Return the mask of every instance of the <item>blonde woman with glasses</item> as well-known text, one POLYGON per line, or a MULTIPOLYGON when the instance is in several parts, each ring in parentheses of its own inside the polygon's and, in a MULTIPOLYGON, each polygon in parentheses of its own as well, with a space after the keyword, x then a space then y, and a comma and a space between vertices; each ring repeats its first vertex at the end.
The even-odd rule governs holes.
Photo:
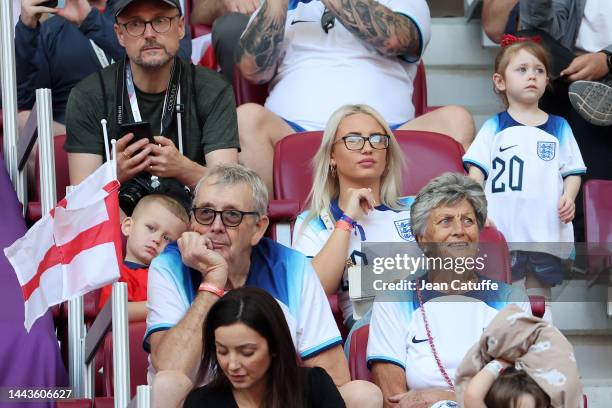
POLYGON ((348 268, 353 265, 361 265, 361 242, 391 242, 414 241, 410 228, 410 206, 412 198, 400 198, 401 174, 404 163, 403 155, 392 131, 378 112, 366 105, 345 105, 333 113, 326 126, 321 145, 313 159, 314 175, 312 190, 309 195, 309 209, 298 216, 294 230, 293 247, 312 258, 312 264, 327 295, 338 293, 338 300, 347 329, 353 325, 353 307, 349 297, 348 280, 348 268))

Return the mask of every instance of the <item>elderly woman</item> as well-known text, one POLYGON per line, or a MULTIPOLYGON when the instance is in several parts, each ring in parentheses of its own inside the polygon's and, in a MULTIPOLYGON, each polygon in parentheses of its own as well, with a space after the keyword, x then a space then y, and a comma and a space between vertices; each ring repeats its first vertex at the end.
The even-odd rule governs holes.
POLYGON ((366 105, 345 105, 332 114, 326 126, 321 144, 313 160, 314 173, 313 184, 309 197, 310 209, 299 215, 294 228, 293 247, 312 258, 312 264, 327 295, 337 293, 346 326, 350 327, 353 322, 353 310, 349 292, 347 267, 361 264, 361 242, 380 242, 415 241, 409 233, 409 205, 412 198, 400 198, 401 172, 404 161, 401 150, 389 126, 377 111, 366 105))
POLYGON ((432 181, 421 190, 411 207, 412 229, 418 243, 427 257, 429 268, 393 302, 376 300, 372 312, 368 344, 367 357, 375 382, 383 391, 386 406, 394 406, 398 401, 401 407, 428 407, 438 401, 455 400, 453 379, 457 368, 467 351, 480 337, 483 331, 499 310, 509 303, 516 301, 523 310, 530 311, 527 297, 509 285, 488 279, 469 269, 449 267, 447 262, 435 262, 436 259, 453 260, 463 259, 461 265, 466 265, 465 258, 475 258, 474 265, 479 265, 476 258, 479 233, 486 221, 486 200, 481 185, 460 174, 446 173, 432 181))

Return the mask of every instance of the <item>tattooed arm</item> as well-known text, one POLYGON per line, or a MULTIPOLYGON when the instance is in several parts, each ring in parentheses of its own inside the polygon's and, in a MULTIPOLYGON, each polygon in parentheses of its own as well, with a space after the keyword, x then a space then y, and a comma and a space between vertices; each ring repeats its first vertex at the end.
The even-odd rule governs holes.
POLYGON ((261 84, 270 81, 274 75, 280 58, 282 42, 284 37, 285 24, 288 6, 288 0, 264 0, 258 13, 243 34, 235 51, 235 61, 243 76, 252 82, 261 84))
POLYGON ((321 0, 335 17, 351 32, 359 38, 371 45, 382 54, 388 56, 399 56, 403 55, 419 57, 421 49, 421 40, 416 24, 406 16, 394 12, 387 7, 374 0, 321 0))

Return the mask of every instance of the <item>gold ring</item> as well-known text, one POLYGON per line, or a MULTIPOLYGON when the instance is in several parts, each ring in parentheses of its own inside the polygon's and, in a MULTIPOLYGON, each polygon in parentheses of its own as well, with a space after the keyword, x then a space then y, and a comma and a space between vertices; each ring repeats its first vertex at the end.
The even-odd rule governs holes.
POLYGON ((125 160, 129 160, 131 157, 124 151, 123 150, 122 154, 125 160))

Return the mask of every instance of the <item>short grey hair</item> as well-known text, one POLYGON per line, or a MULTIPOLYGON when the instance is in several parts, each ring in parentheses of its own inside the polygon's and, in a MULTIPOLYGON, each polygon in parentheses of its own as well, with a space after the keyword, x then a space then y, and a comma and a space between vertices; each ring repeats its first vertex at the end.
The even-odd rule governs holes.
POLYGON ((246 184, 251 188, 252 194, 253 211, 255 211, 261 216, 266 215, 268 203, 268 191, 262 179, 258 176, 256 172, 240 164, 228 164, 224 163, 212 168, 199 180, 196 186, 192 205, 195 206, 199 191, 204 183, 211 178, 215 179, 215 185, 227 185, 232 186, 240 184, 246 184))
POLYGON ((425 186, 421 190, 417 195, 411 207, 411 226, 413 234, 415 237, 424 235, 430 214, 432 210, 440 206, 453 205, 464 199, 470 203, 474 210, 479 230, 483 228, 485 224, 487 216, 487 203, 484 191, 479 183, 463 174, 447 172, 432 180, 425 186))

